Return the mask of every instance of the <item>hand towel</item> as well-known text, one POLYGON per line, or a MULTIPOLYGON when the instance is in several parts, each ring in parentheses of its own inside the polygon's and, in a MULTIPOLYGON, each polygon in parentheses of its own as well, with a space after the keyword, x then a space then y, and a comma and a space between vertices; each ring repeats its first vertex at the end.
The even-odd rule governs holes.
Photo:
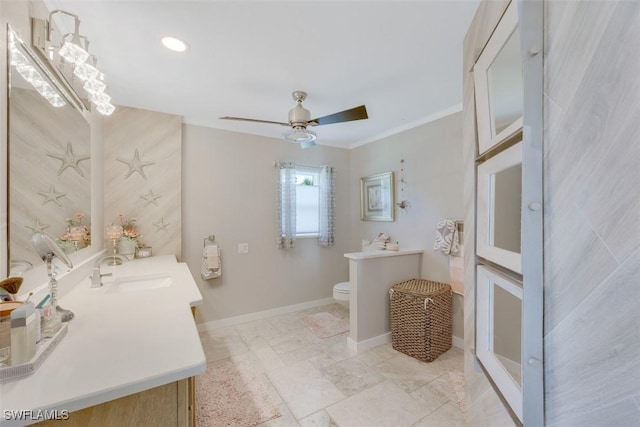
POLYGON ((210 269, 215 269, 219 268, 219 257, 218 246, 216 245, 211 245, 206 247, 206 251, 207 267, 210 269))
POLYGON ((458 252, 460 249, 457 225, 454 220, 448 219, 438 221, 435 239, 434 250, 438 250, 444 254, 447 255, 458 252))
POLYGON ((220 248, 216 245, 207 245, 209 246, 204 246, 202 255, 201 276, 203 280, 208 280, 216 278, 221 276, 221 257, 220 248), (214 266, 216 267, 209 267, 214 266))

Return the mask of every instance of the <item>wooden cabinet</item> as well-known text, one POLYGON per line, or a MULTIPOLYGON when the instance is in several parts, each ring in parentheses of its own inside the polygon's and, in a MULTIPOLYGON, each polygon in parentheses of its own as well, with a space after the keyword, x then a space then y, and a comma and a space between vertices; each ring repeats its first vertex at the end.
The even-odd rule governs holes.
POLYGON ((67 427, 118 426, 145 427, 178 426, 182 427, 195 426, 195 401, 194 378, 191 377, 107 402, 94 406, 70 413, 68 420, 49 420, 35 424, 43 427, 63 425, 67 427))

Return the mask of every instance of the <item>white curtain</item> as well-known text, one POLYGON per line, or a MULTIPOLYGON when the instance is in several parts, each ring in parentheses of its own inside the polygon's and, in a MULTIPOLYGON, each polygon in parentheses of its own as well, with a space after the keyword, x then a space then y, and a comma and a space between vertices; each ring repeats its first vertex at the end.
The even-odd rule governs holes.
POLYGON ((282 249, 291 248, 295 247, 296 227, 296 168, 294 162, 278 163, 279 171, 279 227, 278 247, 282 249))
POLYGON ((318 244, 321 246, 334 246, 335 222, 335 172, 333 167, 329 166, 322 166, 319 175, 319 225, 318 244))

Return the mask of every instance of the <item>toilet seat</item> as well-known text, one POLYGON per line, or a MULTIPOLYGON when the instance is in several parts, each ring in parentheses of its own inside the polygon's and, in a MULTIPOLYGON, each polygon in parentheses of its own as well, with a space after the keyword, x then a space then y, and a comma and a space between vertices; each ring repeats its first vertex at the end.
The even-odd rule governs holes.
POLYGON ((350 291, 350 282, 343 282, 339 283, 334 286, 334 290, 335 292, 348 294, 350 291))

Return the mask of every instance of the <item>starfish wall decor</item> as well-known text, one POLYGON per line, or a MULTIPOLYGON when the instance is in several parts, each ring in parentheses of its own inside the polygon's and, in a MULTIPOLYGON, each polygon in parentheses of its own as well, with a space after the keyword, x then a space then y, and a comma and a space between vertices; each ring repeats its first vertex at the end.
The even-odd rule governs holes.
POLYGON ((61 161, 62 163, 57 173, 59 177, 67 168, 71 168, 75 170, 81 177, 84 177, 84 173, 82 171, 79 166, 79 162, 90 159, 89 155, 80 156, 76 156, 73 152, 73 148, 71 143, 67 143, 66 150, 65 154, 57 154, 47 153, 47 156, 54 158, 61 161))
POLYGON ((134 172, 138 172, 145 180, 147 179, 145 174, 143 168, 148 166, 155 165, 155 162, 151 161, 144 162, 140 160, 139 150, 135 149, 134 155, 131 160, 127 160, 120 158, 116 158, 116 160, 127 165, 129 168, 129 170, 125 176, 125 180, 131 176, 134 172))
POLYGON ((148 193, 140 196, 141 199, 145 200, 146 203, 144 205, 145 207, 149 205, 149 204, 153 204, 158 207, 157 199, 163 196, 159 195, 157 195, 152 192, 154 191, 150 189, 148 193))
POLYGON ((36 218, 34 223, 32 224, 34 225, 27 225, 24 227, 30 230, 35 234, 36 233, 42 233, 45 229, 49 227, 49 225, 40 223, 40 220, 36 218))
POLYGON ((48 192, 38 192, 38 194, 44 197, 42 205, 48 204, 46 203, 53 202, 58 206, 61 208, 62 204, 59 199, 66 196, 66 193, 59 192, 61 193, 56 192, 54 185, 50 185, 48 192))
POLYGON ((153 224, 156 228, 156 232, 163 231, 167 232, 166 228, 172 223, 168 222, 165 222, 164 218, 160 218, 162 219, 158 222, 153 224))

